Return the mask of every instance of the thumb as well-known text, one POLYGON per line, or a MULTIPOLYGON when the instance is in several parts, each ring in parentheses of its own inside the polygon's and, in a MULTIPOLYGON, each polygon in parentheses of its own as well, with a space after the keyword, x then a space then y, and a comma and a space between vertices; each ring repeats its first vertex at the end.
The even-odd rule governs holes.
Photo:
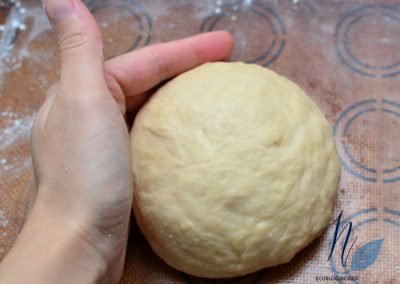
MULTIPOLYGON (((105 87, 102 45, 101 33, 92 15, 80 0, 43 0, 43 6, 48 16, 50 22, 57 35, 61 56, 61 70, 60 89, 66 87, 70 90, 72 88, 91 90, 90 92, 85 92, 87 95, 99 93, 95 91, 105 87)), ((72 95, 80 92, 70 92, 72 95)))

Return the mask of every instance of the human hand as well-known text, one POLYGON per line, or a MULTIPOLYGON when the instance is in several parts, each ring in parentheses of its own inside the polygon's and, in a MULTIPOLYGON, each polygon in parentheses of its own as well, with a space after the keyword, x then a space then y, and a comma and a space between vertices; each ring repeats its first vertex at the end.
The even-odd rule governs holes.
POLYGON ((32 131, 32 155, 37 196, 26 223, 14 247, 0 266, 0 281, 22 283, 26 282, 75 283, 100 281, 117 282, 121 277, 125 254, 131 208, 133 187, 129 135, 124 118, 126 111, 136 111, 160 82, 205 62, 226 59, 231 55, 232 39, 227 32, 210 33, 174 42, 147 47, 103 62, 101 34, 91 14, 79 0, 45 0, 43 4, 58 38, 61 56, 61 80, 51 88, 36 118, 32 131))

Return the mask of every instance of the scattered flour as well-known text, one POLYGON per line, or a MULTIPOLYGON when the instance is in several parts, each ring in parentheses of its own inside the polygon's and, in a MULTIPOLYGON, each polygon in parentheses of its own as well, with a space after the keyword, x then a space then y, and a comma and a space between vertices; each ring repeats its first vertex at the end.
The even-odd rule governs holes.
POLYGON ((7 1, 8 5, 9 13, 7 17, 7 20, 4 25, 0 25, 1 34, 0 41, 0 60, 3 60, 7 56, 14 46, 14 43, 16 39, 18 32, 26 29, 25 20, 26 10, 21 4, 18 0, 14 1, 7 1))
POLYGON ((7 219, 6 212, 2 210, 0 210, 0 238, 2 237, 6 237, 7 235, 7 229, 9 224, 9 220, 7 219))
POLYGON ((8 226, 9 222, 4 211, 2 210, 0 210, 0 228, 4 228, 8 226))
POLYGON ((37 5, 31 6, 28 9, 21 5, 20 0, 8 0, 14 4, 10 4, 10 11, 7 17, 7 21, 2 25, 0 25, 0 86, 2 83, 4 78, 3 77, 4 73, 16 70, 20 68, 22 60, 27 58, 38 63, 43 64, 43 56, 35 56, 34 52, 29 49, 29 44, 45 31, 51 29, 50 25, 45 14, 40 6, 37 5), (24 43, 19 46, 19 50, 14 49, 18 34, 27 30, 26 22, 30 20, 30 28, 28 32, 27 39, 24 43))
MULTIPOLYGON (((0 119, 4 126, 0 130, 0 146, 1 152, 6 153, 12 147, 18 147, 18 146, 29 142, 30 134, 34 119, 34 113, 23 115, 14 112, 8 108, 0 112, 0 119)), ((6 177, 11 180, 16 180, 31 167, 31 158, 28 156, 22 156, 18 155, 14 156, 9 156, 5 155, 5 156, 0 157, 0 178, 2 181, 6 177)))
POLYGON ((244 6, 247 7, 251 6, 252 4, 252 0, 244 0, 243 3, 244 6))
POLYGON ((11 111, 6 110, 0 112, 0 120, 5 121, 7 126, 0 129, 0 140, 1 150, 5 151, 12 146, 16 144, 19 140, 26 141, 29 137, 34 118, 34 114, 28 114, 30 115, 20 117, 19 114, 15 113, 11 111))

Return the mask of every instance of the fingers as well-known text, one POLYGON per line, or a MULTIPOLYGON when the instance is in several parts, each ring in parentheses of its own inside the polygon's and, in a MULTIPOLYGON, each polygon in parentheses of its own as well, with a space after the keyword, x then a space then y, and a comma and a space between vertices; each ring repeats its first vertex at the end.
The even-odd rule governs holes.
MULTIPOLYGON (((94 19, 90 13, 80 0, 43 0, 43 5, 47 14, 51 24, 57 35, 61 54, 61 75, 60 86, 62 90, 65 85, 70 89, 75 88, 83 91, 88 90, 87 95, 96 94, 96 90, 105 86, 103 61, 101 33, 94 19)), ((67 92, 72 95, 78 92, 67 92)))
POLYGON ((146 47, 117 57, 106 62, 105 68, 105 72, 107 76, 115 79, 125 95, 128 102, 128 111, 137 105, 131 101, 140 102, 144 100, 138 98, 132 99, 131 97, 142 94, 163 81, 206 62, 213 61, 217 61, 229 58, 231 54, 233 46, 233 40, 231 35, 227 32, 220 31, 202 34, 185 39, 146 47))

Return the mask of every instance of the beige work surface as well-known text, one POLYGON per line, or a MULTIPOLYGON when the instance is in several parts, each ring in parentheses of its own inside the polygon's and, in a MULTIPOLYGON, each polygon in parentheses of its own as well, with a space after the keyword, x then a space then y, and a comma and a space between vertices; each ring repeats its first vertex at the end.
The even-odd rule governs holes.
MULTIPOLYGON (((290 263, 239 278, 223 280, 199 279, 179 272, 169 267, 153 253, 133 221, 122 283, 313 283, 325 276, 347 276, 347 281, 331 281, 342 283, 400 283, 400 99, 400 0, 379 1, 287 0, 223 0, 188 1, 183 0, 99 1, 85 1, 98 20, 104 35, 105 51, 107 58, 151 44, 176 39, 211 30, 230 30, 237 41, 232 59, 256 63, 272 69, 296 82, 312 97, 323 111, 332 126, 343 168, 342 179, 332 221, 343 211, 342 226, 352 222, 352 233, 346 251, 346 256, 354 239, 358 237, 350 253, 345 268, 341 263, 342 238, 338 241, 331 258, 327 262, 335 227, 331 226, 314 242, 295 257, 290 263), (359 277, 354 281, 349 281, 350 276, 359 277)), ((34 114, 43 102, 44 92, 59 76, 56 40, 41 9, 40 1, 23 1, 21 5, 27 9, 19 14, 26 28, 13 34, 9 43, 4 40, 5 32, 0 32, 2 39, 0 49, 0 199, 0 260, 4 257, 13 244, 26 216, 31 172, 29 137, 34 114)), ((0 23, 9 24, 9 14, 0 8, 0 23)))

